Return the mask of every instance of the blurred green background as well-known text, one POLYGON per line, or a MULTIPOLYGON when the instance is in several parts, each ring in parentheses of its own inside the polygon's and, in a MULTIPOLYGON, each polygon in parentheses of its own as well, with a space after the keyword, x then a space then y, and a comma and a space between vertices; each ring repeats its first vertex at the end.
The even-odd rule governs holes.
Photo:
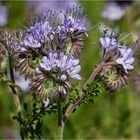
MULTIPOLYGON (((139 90, 140 82, 140 75, 138 74, 140 66, 139 60, 140 56, 140 53, 137 53, 137 57, 135 65, 135 70, 131 74, 131 76, 127 86, 123 88, 116 92, 110 92, 103 93, 103 97, 96 97, 94 104, 87 104, 80 106, 76 112, 71 115, 65 126, 64 138, 81 139, 96 139, 115 138, 120 139, 124 138, 135 139, 140 139, 140 118, 139 120, 140 112, 140 88, 139 90)), ((139 38, 140 32, 140 2, 137 1, 120 3, 118 4, 125 10, 125 14, 119 19, 115 20, 108 19, 103 17, 102 14, 103 11, 107 5, 107 1, 84 1, 82 0, 78 2, 83 7, 89 21, 90 26, 93 27, 99 24, 111 28, 118 27, 123 35, 127 35, 129 32, 133 33, 130 38, 131 42, 135 41, 139 38)), ((15 109, 12 95, 7 92, 9 92, 6 86, 1 81, 0 86, 0 138, 8 139, 13 138, 20 138, 18 131, 18 125, 16 121, 12 120, 15 109)), ((24 28, 27 24, 27 19, 33 19, 37 13, 32 6, 34 5, 32 1, 1 1, 1 4, 7 7, 8 11, 8 16, 7 23, 3 27, 14 29, 24 28)), ((99 39, 100 35, 99 32, 99 28, 89 30, 89 36, 85 38, 85 43, 81 58, 82 71, 81 74, 86 80, 92 71, 96 63, 100 62, 100 54, 99 39)), ((57 128, 57 120, 56 115, 47 116, 44 118, 43 133, 43 138, 54 138, 57 128)), ((28 94, 26 94, 24 98, 28 98, 28 94)), ((52 2, 48 0, 49 4, 52 2)), ((52 4, 53 5, 55 1, 53 1, 52 4)), ((42 3, 43 1, 38 2, 42 3)))

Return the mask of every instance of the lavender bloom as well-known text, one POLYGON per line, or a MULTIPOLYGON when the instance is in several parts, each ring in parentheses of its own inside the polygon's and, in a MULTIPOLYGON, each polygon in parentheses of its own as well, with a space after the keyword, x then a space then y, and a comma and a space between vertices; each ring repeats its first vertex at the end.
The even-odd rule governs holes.
POLYGON ((63 54, 65 53, 59 53, 53 52, 55 53, 50 52, 48 56, 49 57, 44 56, 41 63, 40 64, 40 68, 36 68, 36 72, 39 73, 42 71, 40 70, 45 70, 46 72, 50 72, 50 71, 58 73, 60 75, 59 78, 59 79, 63 81, 67 80, 68 77, 70 77, 77 80, 81 80, 81 75, 80 77, 79 73, 81 69, 80 65, 79 64, 79 60, 77 59, 75 59, 71 56, 67 56, 63 54))
POLYGON ((7 24, 8 12, 8 10, 6 6, 3 6, 0 2, 0 26, 3 26, 7 24))
POLYGON ((130 48, 127 48, 126 45, 123 45, 123 47, 119 49, 121 53, 122 56, 117 59, 116 61, 117 63, 122 65, 126 72, 128 71, 126 70, 132 70, 134 67, 131 65, 134 63, 135 59, 133 56, 134 55, 134 51, 130 48))
POLYGON ((36 68, 36 73, 43 74, 43 73, 48 76, 54 76, 59 85, 55 91, 53 95, 54 98, 58 98, 62 100, 64 99, 64 98, 67 94, 67 90, 71 88, 72 87, 70 82, 68 81, 70 77, 71 78, 78 80, 80 80, 82 79, 79 73, 81 69, 80 65, 79 64, 79 60, 74 58, 73 56, 68 56, 66 55, 62 52, 51 52, 47 55, 49 56, 45 56, 42 58, 42 62, 40 63, 40 67, 36 68))
POLYGON ((24 75, 19 75, 21 74, 17 71, 15 71, 15 77, 16 83, 21 89, 24 93, 27 93, 29 90, 29 85, 31 82, 31 80, 27 78, 26 80, 24 75))
POLYGON ((116 39, 112 37, 113 38, 108 37, 104 37, 103 39, 101 36, 100 41, 101 45, 103 48, 107 48, 108 50, 111 49, 119 47, 119 44, 116 39))
POLYGON ((22 46, 27 46, 33 48, 37 48, 41 47, 41 44, 48 42, 49 42, 53 39, 52 30, 52 26, 51 28, 49 24, 46 20, 45 22, 40 21, 42 22, 38 22, 33 25, 35 26, 31 26, 28 30, 28 31, 27 35, 24 38, 23 42, 22 43, 21 42, 22 46))
POLYGON ((74 31, 78 30, 78 32, 85 32, 86 30, 85 22, 86 22, 84 18, 73 18, 75 17, 65 15, 64 17, 64 21, 63 22, 65 23, 62 23, 66 29, 66 31, 70 33, 70 32, 74 32, 74 31))
POLYGON ((86 34, 86 29, 87 31, 86 25, 86 21, 84 17, 82 17, 82 15, 81 8, 73 7, 73 10, 72 8, 70 12, 66 11, 66 13, 60 13, 63 15, 63 19, 57 24, 54 24, 54 20, 57 19, 54 17, 58 15, 54 12, 49 10, 43 15, 41 22, 37 22, 26 31, 28 31, 26 35, 24 37, 22 42, 20 43, 22 47, 23 48, 27 49, 27 47, 34 49, 37 48, 38 53, 38 54, 41 53, 46 54, 51 50, 55 51, 58 49, 62 49, 62 51, 70 51, 71 54, 74 55, 78 54, 83 45, 83 40, 81 36, 80 35, 84 33, 86 34), (71 42, 71 47, 67 39, 64 43, 64 41, 67 37, 69 38, 71 42), (50 25, 50 24, 53 24, 52 28, 50 25), (38 48, 42 47, 39 50, 38 48))
POLYGON ((22 44, 24 46, 32 47, 33 48, 37 48, 41 47, 41 43, 37 40, 34 39, 32 35, 27 35, 27 37, 26 35, 22 44))
POLYGON ((128 79, 128 70, 132 70, 133 68, 133 66, 132 65, 135 60, 133 56, 134 55, 134 51, 130 48, 127 48, 125 44, 121 48, 121 43, 119 38, 117 38, 121 36, 116 36, 116 32, 112 33, 109 37, 108 34, 106 37, 106 31, 104 32, 105 37, 101 38, 103 37, 100 38, 100 43, 102 48, 103 62, 106 63, 110 62, 113 64, 108 67, 105 68, 106 70, 102 72, 102 76, 103 75, 105 79, 104 80, 106 87, 110 89, 111 90, 115 90, 126 84, 128 79))
MULTIPOLYGON (((80 64, 79 66, 78 63, 79 65, 79 60, 77 59, 75 59, 71 56, 67 56, 62 53, 61 52, 60 60, 61 61, 59 61, 57 66, 62 70, 60 71, 66 71, 68 75, 72 78, 77 80, 81 80, 81 77, 78 73, 80 72, 81 68, 80 64)), ((64 75, 63 76, 64 78, 64 75)))
POLYGON ((125 8, 120 6, 113 2, 111 2, 107 4, 102 13, 102 17, 109 20, 114 21, 120 20, 125 14, 126 10, 125 8))
POLYGON ((42 59, 42 62, 40 64, 41 68, 42 68, 46 71, 50 71, 57 66, 57 62, 58 60, 57 59, 58 55, 59 54, 55 53, 50 52, 47 58, 45 55, 42 59))
POLYGON ((40 15, 42 14, 42 10, 45 11, 50 9, 54 9, 56 11, 62 11, 64 12, 67 6, 68 9, 69 8, 70 8, 74 5, 79 5, 79 2, 74 0, 69 0, 71 1, 66 0, 60 1, 62 0, 54 1, 47 1, 49 0, 45 1, 40 1, 42 2, 38 1, 33 1, 27 0, 27 5, 29 8, 27 9, 31 9, 35 10, 35 14, 36 12, 39 16, 40 15))
POLYGON ((125 44, 120 49, 120 45, 121 46, 119 41, 117 41, 117 39, 115 37, 111 36, 110 37, 106 36, 103 39, 101 36, 100 41, 100 43, 102 48, 103 56, 103 61, 106 62, 112 62, 122 65, 126 73, 127 73, 127 70, 132 70, 133 68, 132 64, 133 64, 135 60, 133 56, 134 55, 134 51, 130 48, 127 48, 125 44))
POLYGON ((63 18, 61 23, 60 24, 56 29, 56 33, 58 33, 59 37, 59 38, 63 40, 64 39, 68 36, 74 34, 74 33, 79 34, 85 33, 87 36, 86 30, 87 32, 87 28, 86 26, 87 22, 85 18, 86 17, 83 17, 81 10, 81 8, 73 7, 72 11, 71 11, 64 13, 64 18, 63 18))

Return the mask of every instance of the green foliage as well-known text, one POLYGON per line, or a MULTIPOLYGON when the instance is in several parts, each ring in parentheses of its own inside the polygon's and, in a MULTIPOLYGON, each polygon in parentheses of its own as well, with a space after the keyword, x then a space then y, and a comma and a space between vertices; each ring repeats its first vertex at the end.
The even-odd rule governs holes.
POLYGON ((34 139, 36 138, 41 139, 42 134, 43 118, 46 114, 51 115, 51 113, 56 113, 57 111, 57 104, 55 103, 51 103, 47 106, 45 108, 45 104, 38 101, 34 95, 32 101, 31 105, 30 105, 26 103, 24 103, 22 108, 21 112, 19 112, 17 116, 13 116, 13 119, 18 121, 18 122, 20 125, 20 134, 22 139, 26 139, 31 138, 29 139, 34 139))
MULTIPOLYGON (((83 96, 80 103, 79 102, 79 106, 83 104, 85 104, 94 103, 95 97, 100 96, 102 96, 102 92, 103 93, 105 88, 104 87, 102 84, 102 78, 103 77, 99 76, 96 78, 97 79, 92 82, 92 84, 86 86, 88 87, 82 89, 83 96)), ((79 94, 80 90, 81 92, 80 87, 80 85, 78 85, 73 89, 71 90, 73 91, 70 91, 69 95, 66 100, 66 102, 64 102, 63 112, 65 112, 68 106, 76 101, 76 99, 77 99, 81 98, 79 94)), ((75 108, 73 112, 77 111, 76 110, 75 108)))
POLYGON ((23 109, 22 111, 18 113, 18 115, 13 117, 13 119, 18 121, 20 125, 20 134, 22 139, 26 139, 30 138, 32 139, 36 138, 41 139, 41 130, 43 123, 42 118, 45 114, 46 113, 46 109, 44 105, 45 104, 39 103, 37 102, 35 98, 34 98, 32 103, 32 107, 30 109, 28 105, 29 104, 24 103, 23 105, 23 109))
POLYGON ((85 89, 83 89, 84 94, 84 98, 83 98, 81 103, 85 103, 83 104, 87 103, 85 104, 90 103, 94 103, 94 98, 97 96, 102 96, 102 95, 104 91, 104 85, 103 87, 101 80, 102 82, 102 78, 98 76, 99 77, 95 79, 97 80, 94 80, 92 84, 86 86, 88 87, 85 89))

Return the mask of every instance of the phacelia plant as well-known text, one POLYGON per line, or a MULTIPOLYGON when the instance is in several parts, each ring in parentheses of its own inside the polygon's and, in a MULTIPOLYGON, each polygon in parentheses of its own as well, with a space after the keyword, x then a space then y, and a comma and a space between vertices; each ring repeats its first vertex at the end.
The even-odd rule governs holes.
MULTIPOLYGON (((38 17, 32 25, 28 29, 15 32, 5 29, 0 29, 0 74, 1 78, 12 90, 17 108, 17 113, 13 118, 19 122, 20 126, 20 134, 22 139, 37 138, 41 139, 41 128, 43 124, 42 118, 45 114, 58 113, 58 126, 57 139, 63 139, 64 125, 69 116, 80 104, 85 103, 93 102, 94 97, 103 92, 100 84, 103 83, 106 88, 113 91, 125 85, 128 81, 129 73, 134 67, 135 57, 134 58, 136 47, 127 48, 126 43, 122 43, 121 37, 115 28, 110 34, 108 30, 103 30, 98 42, 100 43, 101 49, 101 58, 100 62, 87 80, 82 76, 80 72, 82 68, 81 66, 79 57, 84 46, 84 40, 88 35, 89 28, 86 17, 81 9, 77 7, 73 7, 73 9, 57 13, 50 10, 44 13, 42 17, 38 17), (30 93, 32 96, 32 102, 30 106, 24 101, 24 105, 20 100, 21 87, 16 85, 14 73, 16 71, 30 80, 30 93), (82 81, 86 81, 84 85, 82 85, 82 81), (9 65, 5 65, 6 62, 9 65)), ((134 46, 138 45, 136 42, 134 46)))

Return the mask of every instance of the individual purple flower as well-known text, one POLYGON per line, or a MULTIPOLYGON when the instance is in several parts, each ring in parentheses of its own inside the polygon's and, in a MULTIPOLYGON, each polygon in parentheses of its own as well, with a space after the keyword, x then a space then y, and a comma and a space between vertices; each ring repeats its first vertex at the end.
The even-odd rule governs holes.
POLYGON ((117 63, 122 65, 126 72, 129 70, 132 70, 134 67, 131 65, 134 63, 135 59, 133 55, 134 55, 134 53, 133 49, 125 47, 127 46, 125 45, 123 45, 123 47, 119 49, 121 53, 121 57, 119 57, 116 61, 117 63))

